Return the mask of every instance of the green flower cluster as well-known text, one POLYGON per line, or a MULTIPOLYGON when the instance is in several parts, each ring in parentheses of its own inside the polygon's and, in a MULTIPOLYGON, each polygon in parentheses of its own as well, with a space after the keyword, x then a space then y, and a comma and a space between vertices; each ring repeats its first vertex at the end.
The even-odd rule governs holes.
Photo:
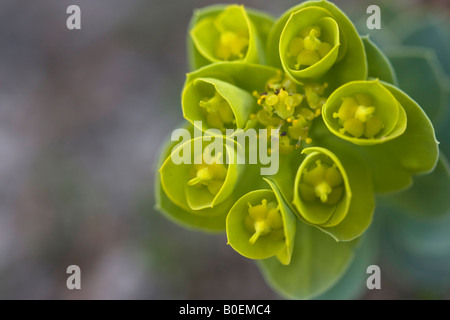
MULTIPOLYGON (((388 59, 368 37, 360 37, 353 24, 341 10, 329 1, 307 1, 287 11, 276 22, 268 15, 236 5, 207 7, 196 11, 189 27, 188 40, 189 61, 193 72, 188 74, 182 95, 183 116, 187 120, 185 128, 193 135, 200 130, 206 134, 178 144, 172 141, 165 145, 161 153, 156 182, 156 199, 158 209, 174 221, 188 227, 206 231, 226 231, 229 245, 243 256, 257 260, 267 281, 286 297, 310 298, 323 292, 338 280, 349 266, 359 239, 371 224, 375 207, 375 195, 405 190, 412 185, 414 175, 432 172, 438 160, 439 150, 432 124, 420 106, 396 86, 396 77, 388 59), (274 176, 260 176, 261 162, 245 164, 238 160, 233 148, 244 148, 226 134, 228 129, 244 134, 250 129, 278 129, 275 139, 279 142, 280 169, 274 176), (199 148, 203 153, 191 155, 192 163, 174 164, 171 156, 199 148), (213 154, 207 144, 219 134, 223 139, 223 152, 213 154), (235 161, 220 162, 222 156, 235 161)), ((267 153, 276 152, 266 140, 267 153)), ((251 147, 246 144, 244 154, 251 147)))

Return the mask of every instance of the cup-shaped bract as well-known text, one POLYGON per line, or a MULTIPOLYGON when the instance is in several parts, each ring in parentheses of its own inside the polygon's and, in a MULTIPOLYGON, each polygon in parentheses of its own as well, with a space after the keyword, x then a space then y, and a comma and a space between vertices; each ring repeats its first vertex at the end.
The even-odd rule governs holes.
POLYGON ((201 130, 216 129, 220 130, 222 134, 225 134, 227 129, 245 129, 252 124, 249 123, 251 116, 258 108, 257 100, 252 94, 252 92, 264 88, 266 81, 277 74, 277 69, 264 66, 256 65, 240 62, 223 62, 209 65, 192 73, 188 74, 182 95, 182 106, 184 118, 194 124, 197 121, 202 123, 201 130), (254 76, 249 79, 248 74, 254 76))
POLYGON ((359 145, 370 145, 383 143, 396 138, 403 134, 406 129, 407 123, 407 117, 404 109, 391 92, 387 89, 377 80, 369 81, 356 81, 350 82, 340 87, 331 94, 324 106, 322 115, 325 123, 330 131, 338 137, 359 145))
POLYGON ((309 7, 300 10, 292 14, 287 22, 280 39, 279 46, 281 62, 285 71, 296 79, 311 79, 318 78, 327 72, 335 63, 338 57, 340 43, 339 34, 339 27, 336 21, 330 17, 328 11, 319 7, 309 7))
MULTIPOLYGON (((208 208, 194 211, 186 206, 180 207, 169 198, 162 184, 160 169, 171 155, 174 149, 180 143, 171 139, 167 141, 161 148, 157 165, 157 170, 155 173, 155 207, 170 220, 185 227, 208 232, 216 232, 225 230, 225 222, 226 216, 233 203, 234 199, 230 198, 217 205, 212 208, 208 208)), ((186 131, 191 136, 195 136, 195 131, 193 126, 185 122, 179 129, 186 131)), ((184 193, 180 193, 180 198, 184 197, 184 193)))
POLYGON ((309 80, 326 80, 330 85, 330 90, 349 81, 367 79, 367 63, 363 44, 353 24, 343 12, 333 4, 327 1, 307 1, 284 13, 275 24, 269 36, 267 48, 269 64, 282 67, 293 79, 299 82, 305 82, 309 80))
MULTIPOLYGON (((186 142, 182 142, 175 146, 171 154, 162 165, 160 170, 162 187, 170 200, 178 206, 195 214, 203 214, 202 210, 212 208, 229 199, 239 179, 243 165, 237 164, 237 159, 238 153, 235 149, 236 145, 233 140, 226 142, 227 138, 222 139, 222 136, 206 136, 202 137, 198 137, 186 142), (176 158, 182 158, 187 161, 179 162, 176 158), (213 139, 213 142, 208 142, 213 139)), ((208 210, 205 214, 210 215, 214 214, 214 210, 208 210)))
POLYGON ((276 255, 280 262, 284 264, 289 264, 292 252, 293 239, 295 235, 295 217, 278 192, 271 190, 261 189, 247 193, 238 200, 230 210, 226 222, 226 227, 228 242, 235 250, 245 257, 253 259, 265 259, 276 255))
POLYGON ((323 227, 332 227, 337 225, 344 220, 348 212, 352 196, 352 192, 347 173, 336 155, 324 148, 313 147, 305 149, 301 152, 307 155, 299 167, 296 176, 294 186, 294 196, 293 203, 303 219, 307 222, 311 224, 323 227))
POLYGON ((192 42, 191 55, 193 67, 197 68, 211 63, 223 61, 241 61, 251 63, 260 63, 264 62, 264 52, 262 40, 272 22, 270 18, 257 12, 249 12, 241 5, 231 5, 227 6, 217 6, 205 9, 194 16, 189 35, 192 42))
POLYGON ((182 104, 185 118, 192 122, 198 121, 202 121, 202 130, 215 129, 219 129, 224 135, 227 129, 243 129, 246 125, 251 113, 256 109, 256 99, 249 93, 229 83, 217 79, 209 78, 199 78, 186 85, 183 95, 182 104))

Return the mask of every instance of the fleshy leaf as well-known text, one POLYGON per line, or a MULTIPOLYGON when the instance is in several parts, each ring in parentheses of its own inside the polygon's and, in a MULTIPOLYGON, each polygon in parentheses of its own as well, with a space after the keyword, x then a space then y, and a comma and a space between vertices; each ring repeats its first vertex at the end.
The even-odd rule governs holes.
POLYGON ((337 242, 333 239, 313 226, 309 226, 297 219, 296 233, 293 252, 290 264, 286 266, 282 264, 274 257, 260 261, 259 265, 264 277, 274 290, 286 297, 296 299, 307 299, 312 298, 324 292, 337 282, 345 272, 349 266, 353 257, 353 249, 356 242, 337 242))
POLYGON ((423 293, 429 290, 444 297, 448 290, 450 275, 450 234, 448 231, 450 227, 450 216, 441 217, 437 219, 414 218, 397 211, 392 208, 384 208, 386 218, 386 222, 383 228, 384 232, 382 237, 384 249, 383 251, 386 261, 389 261, 389 266, 399 277, 395 280, 402 285, 407 286, 423 293))
POLYGON ((274 192, 270 190, 256 190, 248 193, 239 199, 231 209, 226 220, 226 226, 228 242, 235 250, 244 256, 253 259, 264 259, 279 254, 283 263, 289 263, 292 246, 292 242, 295 232, 295 220, 291 218, 292 213, 287 211, 284 203, 280 203, 274 192))
POLYGON ((410 46, 423 47, 431 49, 435 52, 445 72, 450 75, 450 42, 448 34, 448 26, 443 21, 439 21, 436 17, 424 17, 421 15, 421 19, 414 19, 412 25, 403 31, 407 31, 401 35, 401 42, 405 45, 410 46))
POLYGON ((413 186, 404 192, 387 197, 385 200, 389 203, 396 206, 406 214, 419 217, 428 218, 436 218, 450 214, 450 170, 448 162, 444 155, 441 154, 438 162, 432 173, 415 177, 413 186))
POLYGON ((377 78, 381 80, 392 84, 397 85, 398 81, 393 67, 391 63, 384 53, 380 49, 368 36, 362 37, 362 39, 367 57, 368 67, 368 78, 377 78))
POLYGON ((366 283, 368 275, 367 272, 367 267, 376 263, 379 245, 378 243, 379 227, 372 225, 370 229, 361 237, 355 251, 355 254, 350 266, 345 273, 339 280, 339 281, 328 290, 314 299, 320 300, 344 300, 357 299, 367 290, 366 283))
POLYGON ((371 145, 385 143, 402 135, 406 128, 407 124, 407 119, 406 114, 402 106, 391 93, 377 80, 370 81, 356 81, 350 82, 340 87, 331 94, 326 103, 322 114, 325 123, 331 132, 337 136, 343 139, 359 145, 371 145))
POLYGON ((407 47, 398 47, 400 48, 388 50, 387 54, 396 71, 400 88, 417 101, 435 125, 441 124, 445 118, 445 108, 447 107, 448 99, 446 88, 448 85, 448 80, 443 74, 440 66, 433 52, 428 49, 407 47))
POLYGON ((305 8, 314 7, 323 9, 329 12, 329 18, 335 20, 339 27, 340 43, 337 61, 324 77, 329 84, 331 90, 344 83, 354 80, 363 80, 367 78, 367 66, 365 53, 363 44, 353 24, 343 12, 336 6, 330 2, 326 1, 307 1, 290 9, 286 12, 276 21, 268 37, 267 46, 268 62, 270 65, 282 67, 281 58, 285 53, 279 51, 280 45, 280 39, 287 22, 293 13, 305 8))

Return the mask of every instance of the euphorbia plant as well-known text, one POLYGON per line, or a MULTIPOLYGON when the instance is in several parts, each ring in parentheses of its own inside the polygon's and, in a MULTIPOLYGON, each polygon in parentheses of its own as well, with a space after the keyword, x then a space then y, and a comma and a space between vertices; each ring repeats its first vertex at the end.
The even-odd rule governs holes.
POLYGON ((352 23, 340 9, 328 1, 307 1, 289 10, 276 21, 264 14, 235 5, 209 7, 196 11, 188 33, 189 60, 192 71, 188 74, 182 96, 182 108, 189 141, 169 141, 162 149, 156 182, 156 199, 158 209, 174 221, 195 229, 214 232, 226 231, 229 246, 244 256, 257 261, 267 281, 281 294, 295 298, 311 298, 325 291, 338 281, 349 267, 354 255, 373 219, 377 194, 402 191, 412 186, 414 175, 432 172, 438 160, 439 151, 432 124, 420 106, 395 85, 396 76, 387 58, 367 37, 361 39, 352 23), (241 145, 233 139, 257 130, 267 130, 267 135, 259 135, 257 139, 264 139, 265 152, 279 158, 279 170, 274 175, 262 176, 260 167, 267 163, 243 161, 232 149, 243 150, 244 157, 254 151, 252 143, 241 145), (222 144, 213 153, 208 143, 219 138, 222 144), (174 156, 192 159, 190 164, 174 162, 174 156), (197 144, 201 153, 193 153, 197 144), (204 132, 195 138, 194 132, 204 132))

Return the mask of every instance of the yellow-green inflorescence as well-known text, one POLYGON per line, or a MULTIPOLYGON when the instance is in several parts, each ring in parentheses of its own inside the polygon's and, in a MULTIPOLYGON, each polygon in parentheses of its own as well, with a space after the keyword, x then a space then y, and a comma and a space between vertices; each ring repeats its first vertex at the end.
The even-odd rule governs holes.
POLYGON ((249 42, 249 37, 248 30, 237 31, 239 32, 222 29, 220 31, 220 37, 217 41, 215 48, 215 53, 217 57, 222 60, 229 61, 240 59, 244 58, 248 48, 249 42))
POLYGON ((369 96, 365 94, 356 94, 353 96, 342 98, 342 103, 338 111, 333 114, 333 117, 338 119, 339 124, 342 128, 339 130, 341 134, 347 133, 356 138, 366 138, 370 139, 375 137, 384 127, 382 120, 376 114, 376 106, 374 106, 373 99, 369 96))
POLYGON ((245 18, 242 14, 241 8, 232 6, 225 10, 215 19, 215 26, 220 35, 215 44, 215 56, 221 60, 231 61, 245 58, 248 49, 250 40, 249 30, 245 18))
POLYGON ((191 171, 191 179, 187 182, 188 186, 196 187, 201 188, 207 188, 210 193, 214 196, 219 192, 223 185, 225 181, 227 174, 228 169, 220 160, 222 155, 218 154, 212 161, 207 162, 212 164, 207 164, 204 158, 200 164, 193 164, 191 171))
POLYGON ((334 163, 330 165, 319 160, 318 160, 309 168, 303 171, 299 188, 300 194, 303 199, 307 201, 320 201, 321 203, 333 205, 340 200, 344 192, 344 187, 342 175, 337 167, 334 163))
POLYGON ((321 41, 322 29, 320 26, 310 26, 303 29, 298 36, 292 39, 289 45, 287 55, 291 60, 291 68, 297 70, 303 69, 313 65, 318 62, 329 53, 332 47, 328 42, 321 41))
POLYGON ((309 135, 313 120, 320 116, 322 107, 326 100, 324 94, 327 84, 318 84, 314 83, 310 84, 300 85, 295 84, 289 77, 280 72, 277 76, 269 80, 266 85, 265 91, 260 93, 254 91, 253 95, 257 98, 257 104, 262 107, 256 113, 251 115, 252 118, 257 120, 259 124, 268 129, 279 129, 280 134, 279 139, 280 153, 287 153, 301 146, 302 141, 311 144, 312 140, 309 135))
POLYGON ((228 102, 216 91, 214 91, 214 95, 211 97, 204 97, 199 103, 199 104, 209 126, 220 130, 224 133, 227 128, 230 128, 234 126, 236 122, 235 120, 235 116, 228 102))
POLYGON ((247 229, 252 235, 249 240, 250 244, 254 244, 259 238, 264 236, 269 237, 274 240, 282 240, 284 237, 284 230, 282 217, 276 202, 269 202, 264 198, 261 203, 253 206, 249 203, 248 213, 245 217, 245 225, 247 229))

